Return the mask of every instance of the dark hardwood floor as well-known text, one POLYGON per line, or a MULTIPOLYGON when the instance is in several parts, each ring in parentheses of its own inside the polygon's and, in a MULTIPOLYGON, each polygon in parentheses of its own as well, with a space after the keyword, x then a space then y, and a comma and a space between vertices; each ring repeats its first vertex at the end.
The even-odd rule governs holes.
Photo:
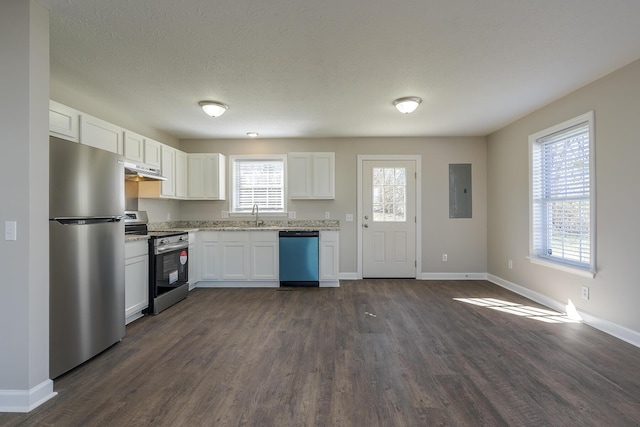
POLYGON ((0 414, 0 425, 17 426, 425 426, 451 425, 456 426, 625 426, 640 425, 640 349, 583 324, 564 322, 561 317, 516 306, 495 308, 507 302, 540 308, 544 308, 486 281, 342 280, 340 288, 225 289, 196 289, 188 298, 155 317, 145 317, 128 326, 125 339, 96 358, 54 381, 58 396, 28 414, 0 414))

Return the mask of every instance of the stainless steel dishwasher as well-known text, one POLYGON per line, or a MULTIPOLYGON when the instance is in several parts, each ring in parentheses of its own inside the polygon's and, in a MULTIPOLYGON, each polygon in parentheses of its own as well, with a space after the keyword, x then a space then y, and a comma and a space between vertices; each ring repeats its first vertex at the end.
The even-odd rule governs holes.
POLYGON ((319 231, 280 231, 279 236, 279 264, 280 286, 319 286, 319 231))

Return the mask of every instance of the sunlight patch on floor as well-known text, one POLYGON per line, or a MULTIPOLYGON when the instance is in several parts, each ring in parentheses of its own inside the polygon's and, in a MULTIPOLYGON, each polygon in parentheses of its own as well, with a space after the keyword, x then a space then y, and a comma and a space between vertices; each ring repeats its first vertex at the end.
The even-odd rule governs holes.
POLYGON ((580 323, 580 321, 572 318, 563 313, 560 313, 552 310, 528 306, 493 298, 453 298, 454 300, 492 309, 499 311, 548 323, 580 323))

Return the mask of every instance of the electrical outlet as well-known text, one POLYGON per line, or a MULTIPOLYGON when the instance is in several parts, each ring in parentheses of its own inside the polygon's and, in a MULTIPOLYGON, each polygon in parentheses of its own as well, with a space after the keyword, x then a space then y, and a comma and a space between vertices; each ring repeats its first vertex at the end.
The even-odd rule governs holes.
POLYGON ((445 254, 442 254, 442 261, 445 262, 448 260, 448 256, 445 252, 445 254))
POLYGON ((508 269, 512 269, 513 267, 513 262, 510 258, 508 261, 508 269))
POLYGON ((166 220, 169 221, 171 220, 171 213, 167 213, 166 216, 166 220))
POLYGON ((291 219, 296 219, 296 212, 294 211, 289 211, 288 214, 288 218, 291 219))
POLYGON ((589 300, 589 287, 585 286, 582 286, 581 293, 581 297, 586 300, 589 300))
POLYGON ((229 212, 224 210, 222 210, 221 213, 221 218, 229 218, 229 212))
POLYGON ((325 213, 324 211, 324 219, 330 219, 330 212, 326 211, 325 213))

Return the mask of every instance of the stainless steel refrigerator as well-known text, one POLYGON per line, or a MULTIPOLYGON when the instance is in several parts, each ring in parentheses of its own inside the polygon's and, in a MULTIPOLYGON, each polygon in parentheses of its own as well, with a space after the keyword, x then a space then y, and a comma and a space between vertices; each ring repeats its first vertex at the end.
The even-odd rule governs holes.
POLYGON ((49 218, 50 246, 50 377, 55 378, 86 361, 122 339, 125 333, 124 270, 124 167, 118 155, 89 146, 50 137, 50 184, 49 188, 50 206, 49 218))

